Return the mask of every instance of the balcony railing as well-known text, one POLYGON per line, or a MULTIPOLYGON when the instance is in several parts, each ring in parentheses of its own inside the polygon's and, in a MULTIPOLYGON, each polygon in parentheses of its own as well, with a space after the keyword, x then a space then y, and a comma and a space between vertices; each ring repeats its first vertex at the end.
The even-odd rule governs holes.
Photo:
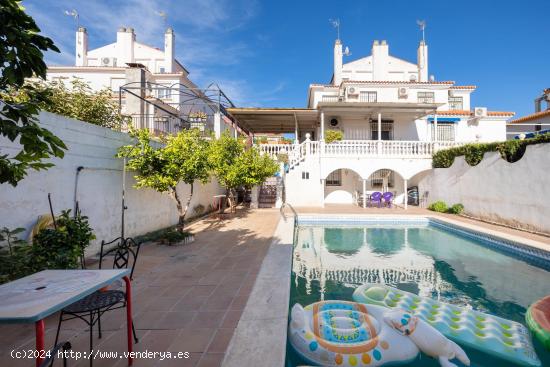
POLYGON ((135 129, 147 129, 155 136, 171 134, 176 134, 181 131, 187 129, 196 128, 205 136, 209 134, 208 130, 207 123, 203 123, 193 122, 189 123, 182 119, 172 116, 164 115, 158 116, 145 114, 143 115, 131 115, 126 127, 125 128, 127 131, 131 126, 135 129))
POLYGON ((308 156, 319 156, 329 158, 337 157, 348 158, 368 157, 409 158, 422 158, 427 159, 431 158, 433 153, 439 150, 466 144, 452 141, 427 141, 369 140, 342 140, 344 141, 334 142, 329 144, 316 141, 306 141, 300 144, 287 145, 283 144, 263 144, 259 145, 260 151, 275 158, 284 151, 288 156, 290 166, 292 167, 297 164, 308 156))

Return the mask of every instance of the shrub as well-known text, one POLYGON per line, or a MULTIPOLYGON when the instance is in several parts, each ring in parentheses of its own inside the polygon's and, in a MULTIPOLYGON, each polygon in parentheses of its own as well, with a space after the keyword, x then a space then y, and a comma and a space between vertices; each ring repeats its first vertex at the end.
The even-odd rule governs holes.
POLYGON ((16 234, 23 232, 22 228, 11 231, 4 227, 0 232, 0 242, 5 242, 7 246, 0 247, 0 283, 17 279, 45 269, 71 269, 78 268, 83 251, 95 237, 88 223, 87 217, 78 214, 74 217, 70 217, 70 210, 65 210, 56 220, 56 228, 44 228, 34 236, 32 244, 17 238, 16 234))
POLYGON ((74 269, 79 267, 81 256, 83 256, 84 250, 95 237, 90 227, 86 216, 81 216, 79 212, 73 217, 70 216, 70 210, 65 210, 56 220, 56 228, 46 228, 42 230, 33 238, 31 263, 34 271, 38 271, 46 269, 74 269))
POLYGON ((447 207, 446 203, 442 201, 437 201, 429 205, 428 209, 433 211, 442 213, 446 212, 448 208, 447 207))
POLYGON ((498 151, 503 159, 512 163, 518 161, 524 154, 527 146, 537 144, 546 143, 550 143, 550 133, 546 133, 528 139, 520 140, 513 140, 497 143, 481 143, 469 144, 459 147, 441 150, 433 154, 432 164, 433 168, 448 168, 453 164, 455 157, 464 156, 467 163, 472 166, 476 165, 482 160, 485 153, 498 151))
POLYGON ((195 216, 199 216, 203 214, 205 212, 205 208, 204 205, 200 204, 198 204, 194 207, 193 212, 195 216))
POLYGON ((458 203, 456 205, 455 203, 452 207, 448 208, 448 213, 453 214, 459 215, 460 214, 464 211, 464 207, 462 204, 458 203))
POLYGON ((338 130, 327 130, 325 133, 325 142, 327 143, 331 143, 335 141, 339 141, 343 140, 343 135, 342 131, 338 130))

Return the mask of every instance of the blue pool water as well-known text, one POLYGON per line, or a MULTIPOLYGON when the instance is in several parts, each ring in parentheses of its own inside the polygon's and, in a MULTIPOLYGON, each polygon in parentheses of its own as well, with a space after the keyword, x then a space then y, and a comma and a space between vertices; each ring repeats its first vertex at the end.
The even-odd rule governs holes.
MULTIPOLYGON (((514 255, 488 246, 479 240, 469 238, 450 230, 426 223, 399 225, 368 224, 364 225, 302 224, 296 228, 292 268, 290 308, 297 302, 304 306, 320 300, 352 300, 352 294, 356 287, 364 283, 383 283, 400 289, 446 302, 475 309, 525 324, 524 318, 527 306, 550 293, 550 266, 514 255)), ((472 362, 472 366, 481 367, 498 366, 506 367, 512 364, 469 349, 465 349, 472 362)), ((543 366, 550 366, 550 352, 545 351, 538 341, 534 340, 535 348, 543 366)), ((287 367, 307 364, 289 347, 287 354, 287 367)), ((408 366, 439 366, 436 361, 424 356, 408 366)))

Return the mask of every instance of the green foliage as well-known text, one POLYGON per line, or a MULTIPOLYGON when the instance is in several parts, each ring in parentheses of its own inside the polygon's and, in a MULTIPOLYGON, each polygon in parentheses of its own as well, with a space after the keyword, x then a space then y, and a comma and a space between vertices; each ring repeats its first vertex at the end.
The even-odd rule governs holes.
POLYGON ((43 162, 50 157, 63 158, 66 147, 64 143, 49 131, 39 126, 39 122, 36 118, 40 105, 47 102, 49 96, 42 91, 24 83, 26 78, 32 77, 45 79, 47 67, 43 60, 43 51, 50 50, 60 52, 52 40, 39 34, 40 30, 32 18, 25 13, 23 8, 18 1, 10 0, 0 0, 0 95, 4 95, 15 89, 24 93, 29 97, 24 103, 14 104, 5 101, 0 96, 0 136, 5 137, 13 142, 17 140, 21 146, 21 150, 12 156, 0 153, 0 183, 8 183, 14 186, 26 176, 28 170, 40 170, 49 168, 54 164, 43 162))
MULTIPOLYGON (((120 130, 123 125, 128 122, 128 117, 124 116, 120 114, 118 105, 113 98, 111 90, 107 88, 101 90, 97 92, 93 91, 88 83, 78 78, 75 78, 70 81, 70 88, 62 82, 46 82, 42 81, 34 82, 27 82, 26 85, 48 97, 37 105, 40 109, 47 111, 116 130, 120 130)), ((11 88, 2 98, 9 103, 27 103, 31 98, 25 89, 17 89, 11 88)))
POLYGON ((537 137, 521 140, 513 140, 497 143, 484 143, 468 144, 463 146, 437 151, 433 156, 432 166, 435 168, 448 168, 453 164, 455 157, 464 156, 466 161, 469 165, 474 166, 481 162, 485 153, 498 151, 502 158, 512 163, 518 161, 523 155, 528 145, 530 145, 550 142, 550 133, 548 133, 535 136, 537 137))
POLYGON ((33 239, 33 243, 29 244, 25 241, 17 238, 17 234, 24 232, 23 227, 11 231, 4 227, 0 232, 0 243, 6 243, 0 247, 0 283, 17 279, 44 269, 71 269, 78 268, 80 264, 80 257, 91 240, 95 239, 86 217, 79 214, 74 217, 70 217, 70 210, 65 210, 56 220, 57 229, 47 228, 41 230, 33 239))
POLYGON ((464 207, 462 204, 458 203, 456 205, 455 203, 452 207, 448 208, 448 213, 453 214, 459 215, 460 214, 464 211, 464 207))
POLYGON ((339 141, 343 140, 343 132, 340 130, 327 130, 325 133, 325 142, 327 143, 331 143, 335 141, 339 141))
POLYGON ((141 243, 153 241, 152 242, 168 243, 169 244, 173 243, 178 242, 192 234, 186 231, 179 231, 174 227, 170 227, 159 230, 153 231, 143 235, 135 237, 135 240, 141 243))
POLYGON ((278 153, 277 156, 277 161, 283 163, 287 164, 289 162, 289 158, 287 153, 278 153))
POLYGON ((442 201, 437 201, 429 205, 428 209, 434 211, 442 213, 444 213, 446 212, 448 208, 446 203, 442 201))
POLYGON ((208 158, 209 163, 213 173, 220 184, 228 190, 232 190, 242 186, 249 188, 261 184, 269 177, 274 175, 278 170, 278 164, 271 158, 267 155, 263 155, 254 147, 247 149, 243 143, 233 138, 227 133, 211 143, 208 158))
MULTIPOLYGON (((128 168, 135 171, 136 188, 151 188, 162 193, 167 193, 175 200, 179 215, 179 231, 183 230, 184 220, 193 194, 195 179, 205 183, 209 181, 209 167, 208 162, 209 142, 201 137, 199 129, 184 130, 175 135, 169 135, 164 138, 164 146, 152 146, 150 133, 147 129, 132 131, 131 135, 136 139, 135 144, 121 147, 117 153, 117 157, 126 157, 128 161, 128 168), (178 195, 177 186, 180 181, 190 185, 191 189, 185 209, 178 195)), ((237 140, 233 139, 238 144, 237 140)))
POLYGON ((32 251, 32 266, 34 271, 39 271, 45 269, 74 269, 80 267, 80 258, 83 254, 84 250, 95 237, 88 222, 88 218, 79 214, 73 217, 70 216, 70 210, 65 210, 56 220, 56 229, 50 228, 46 228, 42 230, 33 238, 32 251))

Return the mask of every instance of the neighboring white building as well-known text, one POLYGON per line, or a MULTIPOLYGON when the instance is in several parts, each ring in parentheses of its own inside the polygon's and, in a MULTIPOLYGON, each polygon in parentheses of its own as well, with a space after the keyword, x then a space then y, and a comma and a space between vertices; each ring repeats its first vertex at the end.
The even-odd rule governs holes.
POLYGON ((253 133, 294 133, 297 139, 294 146, 266 144, 261 146, 262 151, 275 155, 284 149, 289 155, 289 170, 285 177, 286 201, 295 206, 323 206, 327 203, 366 205, 370 192, 387 191, 394 193, 396 203, 405 205, 407 188, 418 183, 419 179, 431 168, 431 156, 436 150, 470 142, 502 141, 506 139, 506 121, 515 114, 508 112, 489 111, 486 107, 474 107, 470 97, 476 86, 460 86, 451 81, 438 81, 428 74, 428 45, 422 41, 418 47, 416 64, 390 55, 387 41, 373 41, 371 55, 346 63, 342 60, 346 53, 339 39, 334 44, 334 68, 331 84, 311 84, 308 93, 308 108, 233 108, 228 111, 253 133), (325 138, 327 130, 339 130, 343 135, 343 141, 327 144, 325 138))
POLYGON ((131 116, 134 127, 149 128, 154 133, 174 133, 185 127, 196 126, 206 130, 222 131, 228 128, 235 132, 236 124, 223 115, 224 104, 220 108, 218 100, 226 101, 229 107, 230 102, 216 85, 203 89, 198 88, 189 78, 189 72, 175 57, 175 32, 169 27, 164 34, 164 50, 138 42, 133 28, 118 28, 115 42, 92 50, 88 49, 89 40, 86 29, 81 27, 76 31, 75 54, 75 66, 48 66, 47 79, 51 81, 62 81, 67 83, 74 78, 79 78, 87 82, 93 90, 110 89, 120 102, 122 113, 131 116))
POLYGON ((515 119, 509 122, 508 127, 508 139, 511 139, 527 137, 532 137, 537 134, 550 132, 550 88, 546 88, 539 97, 535 98, 535 113, 515 119), (546 102, 546 109, 542 110, 542 101, 546 102))

